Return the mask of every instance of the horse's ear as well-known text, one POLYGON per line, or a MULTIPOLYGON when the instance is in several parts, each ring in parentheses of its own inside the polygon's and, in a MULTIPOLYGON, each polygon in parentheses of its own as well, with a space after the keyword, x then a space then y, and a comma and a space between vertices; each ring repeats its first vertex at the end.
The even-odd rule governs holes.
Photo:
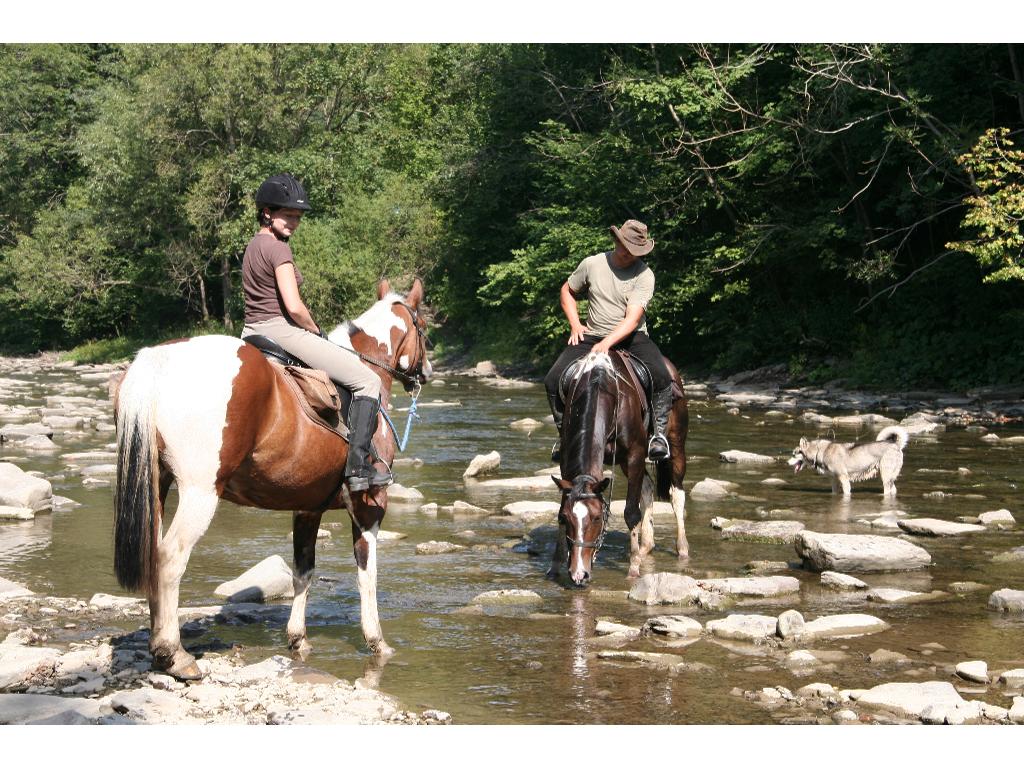
POLYGON ((610 482, 611 478, 606 477, 599 483, 597 485, 595 489, 597 493, 603 493, 608 486, 610 482))
POLYGON ((571 491, 573 487, 573 483, 560 477, 555 476, 551 474, 551 477, 554 482, 561 490, 566 492, 571 491))
POLYGON ((413 283, 411 288, 406 296, 406 303, 415 310, 423 299, 423 287, 420 279, 416 278, 413 283))
POLYGON ((383 299, 390 291, 390 282, 386 279, 381 279, 378 284, 377 289, 377 294, 378 300, 383 299))

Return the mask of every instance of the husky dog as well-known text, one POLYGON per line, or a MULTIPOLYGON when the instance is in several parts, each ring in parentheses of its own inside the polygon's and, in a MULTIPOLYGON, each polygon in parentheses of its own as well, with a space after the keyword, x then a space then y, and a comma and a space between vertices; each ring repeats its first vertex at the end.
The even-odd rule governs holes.
POLYGON ((849 496, 851 492, 850 483, 873 478, 880 473, 883 486, 883 496, 896 496, 895 481, 899 474, 903 463, 903 450, 908 440, 908 432, 899 426, 889 426, 878 433, 875 442, 860 444, 835 442, 825 439, 811 440, 801 439, 788 462, 798 473, 807 463, 821 474, 831 476, 833 494, 841 489, 844 496, 849 496))

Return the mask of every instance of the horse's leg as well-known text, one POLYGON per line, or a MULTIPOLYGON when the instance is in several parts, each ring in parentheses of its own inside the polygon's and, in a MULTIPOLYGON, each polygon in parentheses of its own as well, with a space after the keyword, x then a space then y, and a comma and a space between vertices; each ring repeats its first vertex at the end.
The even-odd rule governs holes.
POLYGON ((287 626, 287 636, 290 649, 302 659, 306 658, 312 647, 307 640, 305 616, 307 600, 315 563, 315 550, 319 526, 324 510, 295 512, 293 520, 293 545, 294 565, 293 576, 294 596, 287 626))
POLYGON ((369 649, 380 657, 389 656, 395 652, 384 640, 379 619, 376 594, 377 576, 377 537, 385 511, 386 499, 386 487, 368 492, 357 492, 350 495, 353 518, 352 532, 354 557, 357 567, 357 579, 360 596, 360 611, 362 632, 369 649))
POLYGON ((642 446, 644 451, 628 457, 623 469, 627 477, 627 490, 624 511, 624 517, 630 534, 630 563, 627 576, 631 578, 640 576, 640 566, 644 553, 641 543, 642 521, 643 516, 640 505, 643 482, 645 476, 644 459, 645 446, 642 446))
POLYGON ((154 667, 179 679, 199 679, 202 675, 193 656, 181 647, 178 617, 179 586, 193 547, 209 526, 217 506, 218 496, 212 491, 186 486, 179 489, 179 500, 173 521, 166 534, 161 537, 158 546, 158 573, 155 593, 150 594, 151 629, 150 646, 154 667))
POLYGON ((567 555, 566 527, 564 522, 559 518, 558 532, 556 540, 556 544, 551 565, 546 574, 547 578, 558 579, 562 565, 566 563, 567 555))
POLYGON ((652 551, 655 545, 654 540, 653 510, 654 496, 653 484, 645 469, 642 480, 640 499, 640 506, 642 517, 639 529, 639 538, 640 554, 643 558, 652 551))

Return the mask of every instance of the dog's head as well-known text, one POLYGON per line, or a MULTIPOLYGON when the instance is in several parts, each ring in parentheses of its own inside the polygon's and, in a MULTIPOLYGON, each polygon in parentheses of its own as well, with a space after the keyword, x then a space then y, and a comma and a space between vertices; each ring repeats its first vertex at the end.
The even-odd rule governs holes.
POLYGON ((807 464, 812 462, 809 456, 811 449, 811 442, 807 441, 806 438, 801 437, 799 445, 793 449, 792 455, 788 462, 789 465, 794 467, 794 473, 798 472, 807 464))

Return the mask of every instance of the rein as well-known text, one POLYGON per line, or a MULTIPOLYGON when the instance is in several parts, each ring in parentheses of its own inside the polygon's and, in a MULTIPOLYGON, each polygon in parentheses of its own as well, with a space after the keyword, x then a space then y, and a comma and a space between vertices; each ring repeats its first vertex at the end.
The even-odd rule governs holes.
POLYGON ((402 439, 399 441, 394 423, 384 407, 379 410, 389 427, 397 447, 400 452, 404 452, 410 436, 412 423, 414 418, 421 418, 416 414, 417 406, 417 401, 422 389, 421 385, 417 382, 415 385, 415 390, 410 404, 405 428, 402 439))

